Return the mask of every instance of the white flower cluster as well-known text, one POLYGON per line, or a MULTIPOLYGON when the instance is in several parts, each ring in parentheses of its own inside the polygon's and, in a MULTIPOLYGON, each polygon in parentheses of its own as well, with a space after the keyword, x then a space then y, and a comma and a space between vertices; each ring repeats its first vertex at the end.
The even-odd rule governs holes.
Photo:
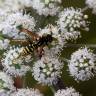
POLYGON ((58 90, 55 94, 55 96, 81 96, 78 91, 77 93, 76 90, 73 88, 71 87, 69 88, 58 90))
POLYGON ((60 9, 59 5, 61 2, 61 0, 0 0, 0 8, 1 8, 7 11, 8 12, 15 12, 21 10, 22 10, 26 7, 32 7, 37 10, 37 11, 41 16, 42 14, 46 16, 50 15, 54 16, 52 15, 56 15, 56 14, 59 10, 60 9))
POLYGON ((19 89, 15 92, 11 94, 9 95, 11 96, 43 96, 39 91, 38 89, 30 89, 26 88, 28 89, 19 89))
POLYGON ((33 17, 27 14, 23 14, 23 12, 15 12, 17 13, 13 13, 7 16, 6 20, 0 24, 0 30, 4 35, 8 35, 9 37, 20 38, 21 35, 21 39, 22 38, 26 37, 23 35, 25 34, 21 32, 21 34, 18 34, 18 32, 20 32, 19 28, 17 27, 21 26, 26 29, 31 30, 29 31, 33 31, 35 26, 35 21, 33 17))
POLYGON ((63 49, 61 45, 55 45, 57 46, 53 46, 52 48, 45 47, 43 48, 45 56, 47 54, 48 54, 52 56, 58 56, 58 58, 61 54, 62 49, 63 49))
POLYGON ((22 48, 17 48, 19 47, 15 48, 10 48, 10 50, 7 50, 9 51, 4 54, 5 57, 2 59, 2 64, 4 68, 4 71, 8 74, 12 75, 13 76, 18 76, 19 75, 20 76, 25 75, 26 72, 30 70, 30 67, 28 65, 24 65, 24 64, 23 60, 25 59, 19 58, 18 58, 20 54, 20 53, 22 50, 22 48))
POLYGON ((0 0, 0 8, 1 8, 7 11, 8 12, 12 12, 24 9, 26 7, 31 7, 32 6, 31 2, 33 1, 31 0, 0 0))
POLYGON ((75 52, 71 55, 71 59, 69 65, 68 64, 70 73, 76 80, 80 80, 83 81, 88 80, 92 77, 93 77, 96 72, 96 65, 95 61, 96 63, 95 54, 91 52, 93 51, 91 50, 86 47, 84 48, 82 48, 75 52))
POLYGON ((4 21, 8 15, 8 14, 5 10, 1 9, 0 10, 0 23, 4 21))
POLYGON ((86 5, 87 3, 88 7, 93 9, 93 14, 96 14, 96 0, 86 0, 86 5))
POLYGON ((68 40, 71 39, 78 39, 76 38, 80 37, 80 30, 78 29, 82 29, 88 31, 89 30, 88 26, 89 24, 88 23, 90 22, 87 21, 88 17, 88 15, 84 15, 81 10, 82 9, 74 9, 72 6, 71 8, 67 8, 63 10, 65 11, 60 12, 59 17, 59 21, 58 19, 57 23, 59 30, 60 28, 61 34, 64 38, 68 40))
POLYGON ((60 2, 61 4, 61 0, 33 0, 32 3, 32 7, 38 11, 36 12, 40 15, 43 15, 48 16, 49 15, 53 16, 56 15, 57 11, 58 12, 60 8, 59 6, 58 6, 60 2))
POLYGON ((4 40, 0 40, 0 50, 7 49, 9 45, 10 41, 11 40, 5 39, 4 40))
POLYGON ((62 66, 63 68, 63 64, 59 61, 57 57, 50 56, 52 55, 50 54, 46 55, 45 55, 40 59, 42 60, 39 60, 36 62, 35 63, 32 70, 32 75, 34 76, 35 80, 36 80, 40 83, 48 85, 52 85, 53 82, 56 82, 58 76, 59 77, 60 77, 62 66))
POLYGON ((19 7, 18 4, 19 6, 18 0, 0 0, 0 8, 7 11, 7 12, 11 11, 9 12, 19 10, 20 5, 19 7))
POLYGON ((6 95, 10 96, 8 95, 10 92, 15 90, 15 89, 14 85, 13 87, 14 83, 11 77, 6 74, 7 73, 1 72, 0 73, 0 96, 8 96, 6 95))

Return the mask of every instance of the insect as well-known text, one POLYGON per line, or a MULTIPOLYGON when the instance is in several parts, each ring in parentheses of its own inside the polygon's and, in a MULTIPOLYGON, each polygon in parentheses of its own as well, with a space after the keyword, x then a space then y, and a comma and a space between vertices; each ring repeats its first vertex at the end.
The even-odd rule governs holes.
POLYGON ((30 31, 26 29, 22 28, 21 27, 20 31, 25 33, 29 36, 26 37, 28 37, 26 42, 26 40, 12 40, 10 41, 16 42, 22 45, 24 45, 22 48, 21 56, 22 55, 26 55, 30 54, 37 53, 40 58, 42 57, 43 53, 44 53, 43 48, 52 42, 53 40, 52 34, 42 35, 44 36, 39 36, 38 34, 34 33, 33 33, 30 31))

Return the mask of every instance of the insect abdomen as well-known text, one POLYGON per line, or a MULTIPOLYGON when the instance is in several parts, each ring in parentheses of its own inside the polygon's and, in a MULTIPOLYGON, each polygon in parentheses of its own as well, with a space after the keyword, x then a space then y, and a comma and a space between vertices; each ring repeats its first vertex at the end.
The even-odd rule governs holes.
POLYGON ((24 55, 31 54, 33 54, 35 48, 36 49, 37 49, 42 46, 44 47, 45 46, 52 42, 52 36, 50 35, 46 35, 48 36, 43 36, 43 37, 36 41, 31 43, 31 41, 29 45, 24 47, 23 52, 24 55))
POLYGON ((29 45, 25 47, 24 46, 23 53, 26 54, 33 54, 34 48, 33 44, 32 44, 30 45, 29 45))

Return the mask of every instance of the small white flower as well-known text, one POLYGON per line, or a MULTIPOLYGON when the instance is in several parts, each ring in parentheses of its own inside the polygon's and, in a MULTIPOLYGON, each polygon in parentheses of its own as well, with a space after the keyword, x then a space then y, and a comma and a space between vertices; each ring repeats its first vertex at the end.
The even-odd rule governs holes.
POLYGON ((15 90, 14 83, 11 77, 6 74, 7 73, 1 72, 0 73, 0 96, 1 96, 5 95, 3 96, 8 96, 6 95, 10 96, 8 94, 12 91, 14 91, 15 90), (1 95, 1 94, 2 94, 2 95, 1 95))
POLYGON ((60 77, 62 66, 63 68, 63 64, 60 62, 59 62, 58 58, 56 58, 52 56, 50 55, 52 54, 46 54, 48 55, 44 55, 41 59, 42 60, 39 60, 36 62, 35 63, 32 70, 32 75, 35 77, 33 78, 39 82, 37 83, 47 84, 48 85, 52 85, 53 82, 56 82, 58 76, 59 77, 60 77))
MULTIPOLYGON (((39 33, 38 31, 39 36, 42 36, 48 34, 52 34, 53 33, 51 27, 53 25, 49 25, 47 26, 43 29, 40 29, 39 33)), ((57 31, 56 30, 56 32, 57 32, 57 31)))
POLYGON ((87 3, 88 7, 93 9, 93 13, 96 14, 96 0, 86 0, 86 5, 87 3))
POLYGON ((59 6, 58 6, 60 2, 61 4, 61 0, 33 0, 32 5, 33 8, 36 9, 38 14, 41 15, 46 15, 44 16, 52 15, 50 16, 56 15, 57 11, 58 12, 60 8, 59 6))
POLYGON ((40 29, 39 33, 38 31, 39 36, 42 36, 47 34, 51 34, 52 36, 53 37, 57 39, 59 38, 59 31, 57 27, 58 26, 54 26, 50 24, 48 25, 43 29, 40 29))
POLYGON ((88 31, 88 22, 89 24, 88 20, 87 22, 88 16, 83 14, 81 10, 82 9, 75 9, 72 7, 70 8, 63 9, 65 10, 63 11, 59 14, 59 20, 57 22, 58 28, 59 28, 61 32, 61 36, 62 36, 66 39, 68 40, 73 39, 75 40, 76 39, 81 36, 80 34, 80 30, 78 29, 84 29, 82 30, 86 29, 84 30, 88 31))
MULTIPOLYGON (((17 75, 21 76, 25 75, 26 72, 30 70, 30 67, 28 65, 24 65, 23 61, 24 59, 25 58, 19 58, 22 48, 17 48, 19 47, 15 48, 12 49, 11 47, 10 50, 7 50, 9 51, 4 54, 5 57, 2 59, 2 64, 4 68, 4 71, 8 74, 13 76, 17 76, 17 75)), ((24 57, 26 58, 28 57, 24 57)), ((25 59, 26 60, 28 59, 25 59)))
POLYGON ((9 95, 11 96, 43 96, 39 91, 38 89, 30 89, 26 88, 28 89, 19 89, 15 92, 11 94, 9 95))
POLYGON ((95 60, 95 54, 91 52, 93 51, 91 50, 86 47, 84 48, 82 48, 75 52, 71 55, 71 59, 69 65, 68 64, 70 73, 76 80, 80 80, 83 81, 88 80, 92 77, 93 77, 96 72, 96 66, 95 62, 96 58, 95 60))
POLYGON ((9 47, 10 40, 6 39, 2 40, 0 40, 0 50, 7 49, 8 45, 9 47))
POLYGON ((78 91, 77 93, 76 90, 74 88, 70 87, 71 88, 62 89, 57 91, 54 96, 81 96, 78 91))

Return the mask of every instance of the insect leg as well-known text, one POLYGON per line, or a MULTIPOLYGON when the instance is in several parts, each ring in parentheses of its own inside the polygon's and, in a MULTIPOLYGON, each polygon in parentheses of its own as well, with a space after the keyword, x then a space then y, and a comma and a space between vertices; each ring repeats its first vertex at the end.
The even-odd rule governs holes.
POLYGON ((24 46, 28 45, 29 43, 27 40, 23 39, 14 39, 10 40, 11 42, 9 43, 14 44, 16 44, 24 46))

